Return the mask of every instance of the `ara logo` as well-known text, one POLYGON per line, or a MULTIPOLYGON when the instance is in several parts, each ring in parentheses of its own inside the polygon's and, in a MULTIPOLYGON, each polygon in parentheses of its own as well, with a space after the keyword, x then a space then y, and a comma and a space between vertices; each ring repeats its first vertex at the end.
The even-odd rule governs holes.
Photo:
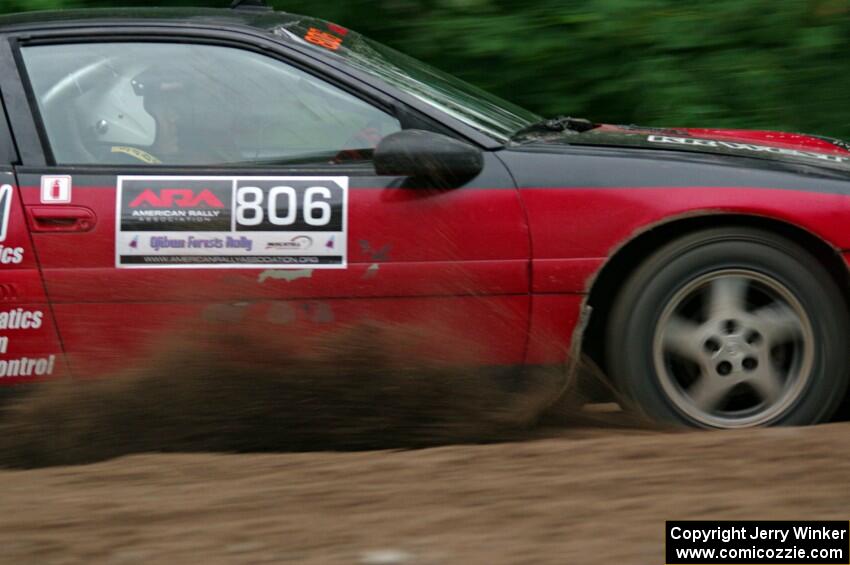
POLYGON ((171 208, 175 206, 181 208, 192 208, 204 205, 210 208, 221 208, 225 207, 219 198, 207 188, 197 192, 191 189, 165 188, 156 190, 146 189, 130 202, 130 208, 137 208, 146 205, 156 208, 171 208))
POLYGON ((129 244, 129 247, 134 249, 138 248, 138 242, 139 238, 138 235, 134 237, 129 244))
MULTIPOLYGON (((119 231, 125 232, 209 231, 230 231, 232 227, 231 207, 234 181, 228 179, 174 178, 143 178, 119 177, 117 203, 120 216, 119 231)), ((143 247, 144 237, 139 243, 139 248, 143 247)))
POLYGON ((335 245, 335 236, 332 235, 327 241, 325 245, 326 248, 330 249, 334 249, 335 245))

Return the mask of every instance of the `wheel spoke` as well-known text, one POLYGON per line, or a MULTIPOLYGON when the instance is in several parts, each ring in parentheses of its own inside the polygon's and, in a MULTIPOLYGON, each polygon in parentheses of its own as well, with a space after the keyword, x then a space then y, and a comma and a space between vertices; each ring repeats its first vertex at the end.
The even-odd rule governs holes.
POLYGON ((772 422, 780 415, 792 409, 810 380, 816 350, 808 311, 789 288, 779 279, 745 266, 705 270, 676 290, 664 305, 656 327, 652 345, 654 365, 661 391, 682 415, 700 424, 723 428, 756 425, 772 422))
POLYGON ((672 316, 664 330, 663 339, 663 343, 666 350, 692 361, 702 364, 705 357, 702 347, 702 332, 697 324, 680 316, 672 316))
POLYGON ((708 293, 707 312, 708 319, 716 319, 720 317, 729 317, 746 312, 746 295, 749 283, 745 277, 729 275, 718 278, 711 282, 708 293))
POLYGON ((687 392, 692 401, 698 408, 707 413, 713 412, 721 403, 731 389, 730 381, 722 377, 703 373, 697 381, 691 385, 687 392))
POLYGON ((781 394, 783 387, 783 382, 781 376, 769 360, 765 360, 747 381, 756 391, 761 397, 764 402, 769 405, 777 401, 781 394))
POLYGON ((801 322, 793 310, 783 304, 773 304, 756 310, 753 315, 756 319, 759 326, 770 346, 780 345, 798 337, 802 334, 801 322))

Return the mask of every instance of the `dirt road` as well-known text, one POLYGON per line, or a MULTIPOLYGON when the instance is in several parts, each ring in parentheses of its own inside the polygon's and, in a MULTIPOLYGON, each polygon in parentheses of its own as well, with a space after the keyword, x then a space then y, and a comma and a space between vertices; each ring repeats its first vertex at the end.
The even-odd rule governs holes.
POLYGON ((274 563, 662 563, 664 519, 849 519, 850 423, 802 429, 673 433, 602 429, 553 430, 548 438, 521 442, 402 451, 249 455, 137 455, 91 465, 22 471, 0 471, 0 561, 7 563, 274 563))

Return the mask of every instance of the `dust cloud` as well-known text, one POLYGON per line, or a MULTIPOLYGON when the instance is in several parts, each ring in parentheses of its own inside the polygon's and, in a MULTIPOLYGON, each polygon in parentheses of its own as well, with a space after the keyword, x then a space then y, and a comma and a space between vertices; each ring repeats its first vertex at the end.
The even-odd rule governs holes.
MULTIPOLYGON (((0 466, 24 468, 89 463, 129 454, 155 452, 240 452, 345 451, 491 442, 525 437, 563 393, 567 384, 565 367, 508 375, 477 367, 467 367, 424 354, 423 344, 438 339, 433 330, 363 322, 318 336, 303 336, 294 331, 259 340, 247 330, 198 332, 172 336, 144 366, 95 380, 46 384, 9 406, 0 419, 0 466)), ((469 346, 455 335, 449 341, 455 349, 469 346)), ((564 404, 557 420, 563 421, 564 404)))

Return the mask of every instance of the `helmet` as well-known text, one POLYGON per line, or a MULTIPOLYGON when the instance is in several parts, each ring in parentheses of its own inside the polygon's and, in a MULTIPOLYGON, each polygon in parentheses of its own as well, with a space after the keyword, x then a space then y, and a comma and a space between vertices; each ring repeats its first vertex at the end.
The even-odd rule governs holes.
POLYGON ((132 79, 131 84, 136 95, 142 98, 144 110, 156 121, 156 134, 151 148, 152 152, 168 161, 171 154, 179 164, 202 163, 211 163, 228 160, 232 151, 222 152, 223 142, 230 128, 226 125, 227 113, 221 111, 224 101, 220 100, 221 86, 211 77, 188 65, 178 65, 166 62, 149 67, 132 79))

